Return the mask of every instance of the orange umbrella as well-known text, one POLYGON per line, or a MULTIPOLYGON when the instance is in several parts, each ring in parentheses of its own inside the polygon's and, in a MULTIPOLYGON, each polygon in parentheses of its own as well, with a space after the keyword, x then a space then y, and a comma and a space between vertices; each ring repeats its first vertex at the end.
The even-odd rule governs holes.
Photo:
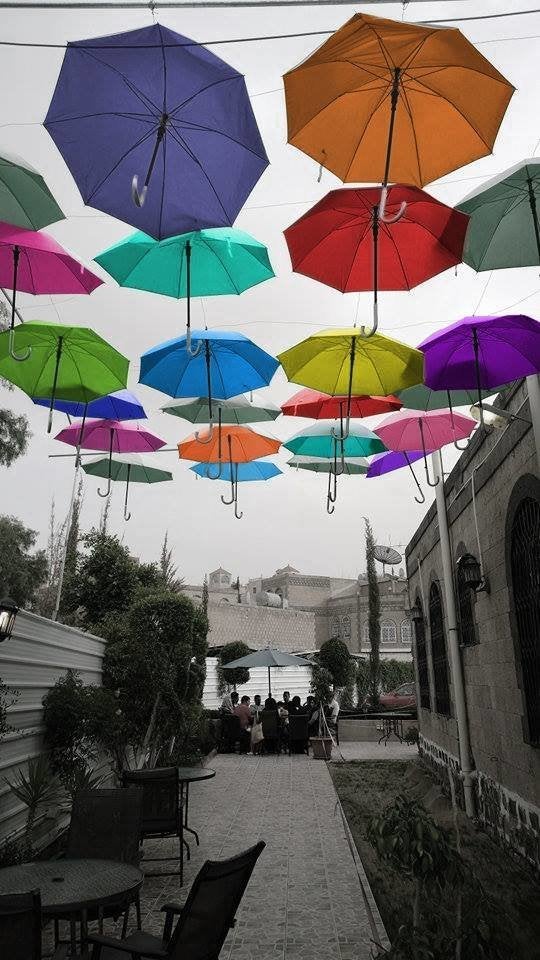
POLYGON ((422 186, 490 152, 514 88, 457 29, 416 25, 357 13, 307 60, 284 75, 288 122, 288 141, 347 182, 399 182, 422 186))

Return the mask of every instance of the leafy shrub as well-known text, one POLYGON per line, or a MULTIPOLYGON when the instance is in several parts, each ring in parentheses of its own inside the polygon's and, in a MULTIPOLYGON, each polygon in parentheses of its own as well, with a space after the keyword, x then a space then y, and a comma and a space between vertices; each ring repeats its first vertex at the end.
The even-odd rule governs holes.
POLYGON ((28 842, 32 847, 34 840, 34 831, 40 820, 52 809, 56 815, 61 793, 61 785, 59 779, 51 770, 48 758, 44 753, 29 760, 27 772, 20 768, 13 781, 5 780, 10 790, 27 809, 26 832, 28 842))
POLYGON ((351 657, 346 643, 342 640, 337 638, 326 640, 321 646, 317 655, 317 660, 320 666, 328 670, 332 677, 332 682, 335 687, 347 687, 355 670, 354 661, 351 657))
POLYGON ((32 861, 33 857, 33 851, 30 843, 27 837, 15 838, 11 836, 6 838, 0 842, 0 869, 9 866, 13 866, 32 861))
POLYGON ((248 668, 239 668, 232 670, 223 670, 223 665, 245 656, 251 653, 251 649, 244 643, 240 641, 234 641, 223 646, 219 654, 217 668, 218 692, 222 696, 230 686, 235 686, 244 684, 249 681, 250 675, 248 668))
POLYGON ((66 790, 72 794, 76 782, 89 768, 95 760, 95 754, 89 734, 87 692, 77 671, 68 670, 64 677, 60 678, 43 699, 43 715, 45 730, 45 742, 50 752, 50 762, 53 772, 58 775, 66 790))

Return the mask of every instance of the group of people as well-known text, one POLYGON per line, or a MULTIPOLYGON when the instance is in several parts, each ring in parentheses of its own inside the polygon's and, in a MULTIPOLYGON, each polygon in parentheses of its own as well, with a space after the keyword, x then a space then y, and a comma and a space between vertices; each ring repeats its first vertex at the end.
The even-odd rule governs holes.
MULTIPOLYGON (((256 694, 252 701, 248 695, 241 696, 235 691, 225 695, 221 705, 221 714, 233 714, 239 719, 241 752, 250 752, 256 754, 261 752, 264 740, 262 717, 263 712, 277 714, 277 728, 281 742, 286 743, 288 739, 289 717, 297 715, 307 717, 308 737, 317 736, 321 727, 320 708, 314 697, 309 695, 303 705, 299 696, 291 696, 289 691, 284 691, 281 700, 277 701, 270 695, 263 703, 260 695, 256 694)), ((331 731, 336 729, 340 706, 333 694, 328 703, 323 706, 325 726, 331 731)))

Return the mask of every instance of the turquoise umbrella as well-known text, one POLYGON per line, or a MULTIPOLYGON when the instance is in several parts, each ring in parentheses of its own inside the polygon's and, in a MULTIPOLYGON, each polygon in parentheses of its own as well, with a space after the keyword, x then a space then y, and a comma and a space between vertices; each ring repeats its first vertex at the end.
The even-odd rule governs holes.
POLYGON ((191 296, 202 297, 231 294, 238 294, 274 276, 266 247, 248 234, 234 228, 215 228, 186 233, 159 241, 141 232, 134 233, 97 256, 95 260, 122 286, 178 298, 187 298, 187 351, 191 351, 191 328, 190 306, 191 296))

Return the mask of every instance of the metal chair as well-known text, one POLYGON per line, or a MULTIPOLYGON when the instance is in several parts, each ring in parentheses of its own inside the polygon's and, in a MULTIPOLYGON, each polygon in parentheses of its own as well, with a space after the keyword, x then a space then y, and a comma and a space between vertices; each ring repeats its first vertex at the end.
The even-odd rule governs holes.
POLYGON ((265 845, 261 840, 254 846, 238 856, 224 861, 206 861, 194 881, 184 907, 174 904, 166 904, 161 909, 166 914, 162 939, 143 932, 134 933, 124 940, 98 935, 88 938, 94 945, 92 960, 117 960, 118 955, 112 951, 119 951, 134 958, 145 957, 167 960, 217 960, 228 932, 235 924, 235 916, 256 863, 265 845), (176 915, 178 919, 173 932, 173 920, 176 915))
MULTIPOLYGON (((123 787, 142 786, 143 794, 141 839, 156 838, 177 837, 179 841, 179 871, 147 873, 146 876, 180 876, 180 885, 183 885, 183 850, 185 842, 183 834, 183 805, 180 798, 178 771, 176 766, 141 770, 125 770, 122 774, 123 787)), ((146 858, 144 862, 173 861, 176 857, 154 857, 146 858)))
POLYGON ((42 953, 41 930, 41 903, 39 890, 34 890, 27 893, 17 894, 11 894, 0 896, 0 943, 2 956, 11 960, 41 960, 42 953))
POLYGON ((291 753, 306 752, 309 756, 309 738, 308 719, 306 715, 297 714, 289 716, 289 742, 288 740, 289 756, 291 753))

